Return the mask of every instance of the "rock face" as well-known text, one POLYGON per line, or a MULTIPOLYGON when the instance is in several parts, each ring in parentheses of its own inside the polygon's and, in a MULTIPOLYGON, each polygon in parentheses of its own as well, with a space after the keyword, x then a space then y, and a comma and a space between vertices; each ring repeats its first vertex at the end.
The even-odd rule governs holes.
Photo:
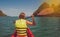
POLYGON ((43 15, 52 14, 54 11, 54 9, 50 7, 50 8, 43 9, 42 11, 37 14, 38 15, 43 15))
POLYGON ((0 16, 8 16, 6 15, 5 15, 0 9, 0 16))
POLYGON ((60 4, 56 6, 53 4, 50 6, 49 7, 49 3, 48 5, 46 2, 44 3, 33 13, 35 16, 41 16, 39 17, 43 16, 44 18, 44 16, 49 17, 60 17, 60 4), (42 13, 40 12, 45 10, 44 9, 50 8, 50 7, 54 9, 54 12, 53 12, 49 14, 47 14, 48 12, 45 13, 47 15, 44 15, 44 13, 42 14, 39 13, 42 13), (40 15, 37 15, 39 14, 40 14, 40 15))
POLYGON ((36 17, 38 13, 42 10, 46 8, 49 8, 49 4, 48 4, 45 2, 33 13, 36 17))

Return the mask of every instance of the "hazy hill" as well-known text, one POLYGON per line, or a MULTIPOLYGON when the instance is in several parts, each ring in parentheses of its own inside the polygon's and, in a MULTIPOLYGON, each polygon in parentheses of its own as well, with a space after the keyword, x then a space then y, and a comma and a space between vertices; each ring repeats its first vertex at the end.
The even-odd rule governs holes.
POLYGON ((48 5, 45 1, 33 14, 36 16, 38 16, 43 17, 41 16, 45 17, 43 16, 52 17, 60 17, 60 4, 56 6, 53 4, 52 3, 51 8, 55 9, 53 10, 55 11, 49 14, 47 14, 48 12, 45 13, 47 15, 43 15, 44 13, 41 15, 37 15, 40 13, 41 13, 41 11, 45 9, 50 8, 49 3, 48 5))
POLYGON ((33 14, 36 16, 40 11, 46 8, 49 8, 49 3, 48 5, 45 1, 33 14))
POLYGON ((3 13, 4 12, 0 10, 0 16, 7 16, 7 15, 3 13))

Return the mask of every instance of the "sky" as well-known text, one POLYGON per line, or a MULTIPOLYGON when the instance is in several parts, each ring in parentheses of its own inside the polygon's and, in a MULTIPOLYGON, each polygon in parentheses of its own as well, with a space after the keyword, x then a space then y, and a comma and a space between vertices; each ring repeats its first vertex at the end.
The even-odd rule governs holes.
POLYGON ((44 1, 45 0, 0 0, 0 10, 2 10, 6 15, 11 16, 18 16, 21 12, 25 12, 26 14, 26 16, 31 16, 38 8, 44 1))

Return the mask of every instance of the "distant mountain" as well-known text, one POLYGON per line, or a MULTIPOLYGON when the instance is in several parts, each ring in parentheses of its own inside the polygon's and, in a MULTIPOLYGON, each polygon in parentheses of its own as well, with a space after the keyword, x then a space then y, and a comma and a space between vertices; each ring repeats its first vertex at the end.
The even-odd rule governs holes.
MULTIPOLYGON (((60 4, 56 6, 53 4, 51 6, 49 6, 49 4, 47 4, 45 1, 37 10, 33 13, 35 16, 44 17, 46 16, 46 17, 60 17, 60 4), (50 8, 50 7, 53 8, 54 12, 51 12, 50 14, 48 10, 46 12, 44 12, 44 9, 50 8), (42 13, 41 15, 40 13, 42 13), (40 15, 38 15, 39 13, 40 15), (42 11, 42 12, 41 12, 42 11)), ((52 9, 49 9, 52 10, 52 9)))
POLYGON ((53 9, 54 7, 54 12, 50 14, 45 15, 43 16, 54 17, 60 17, 60 4, 56 6, 52 5, 53 9))
POLYGON ((57 9, 57 12, 60 12, 60 3, 57 7, 58 11, 57 9))
POLYGON ((7 16, 7 15, 3 13, 4 12, 0 10, 0 16, 7 16))
POLYGON ((33 14, 36 16, 40 11, 46 8, 49 8, 49 3, 48 5, 45 1, 33 14))

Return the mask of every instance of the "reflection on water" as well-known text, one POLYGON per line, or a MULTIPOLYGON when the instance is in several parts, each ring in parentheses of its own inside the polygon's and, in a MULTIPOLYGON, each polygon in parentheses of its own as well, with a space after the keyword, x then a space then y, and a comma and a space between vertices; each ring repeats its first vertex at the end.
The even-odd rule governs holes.
POLYGON ((36 26, 37 26, 36 29, 35 29, 36 31, 34 33, 36 35, 35 37, 60 37, 60 17, 36 17, 35 19, 36 19, 37 25, 36 26), (37 20, 37 19, 39 19, 37 20), (37 30, 36 29, 37 29, 37 30))

